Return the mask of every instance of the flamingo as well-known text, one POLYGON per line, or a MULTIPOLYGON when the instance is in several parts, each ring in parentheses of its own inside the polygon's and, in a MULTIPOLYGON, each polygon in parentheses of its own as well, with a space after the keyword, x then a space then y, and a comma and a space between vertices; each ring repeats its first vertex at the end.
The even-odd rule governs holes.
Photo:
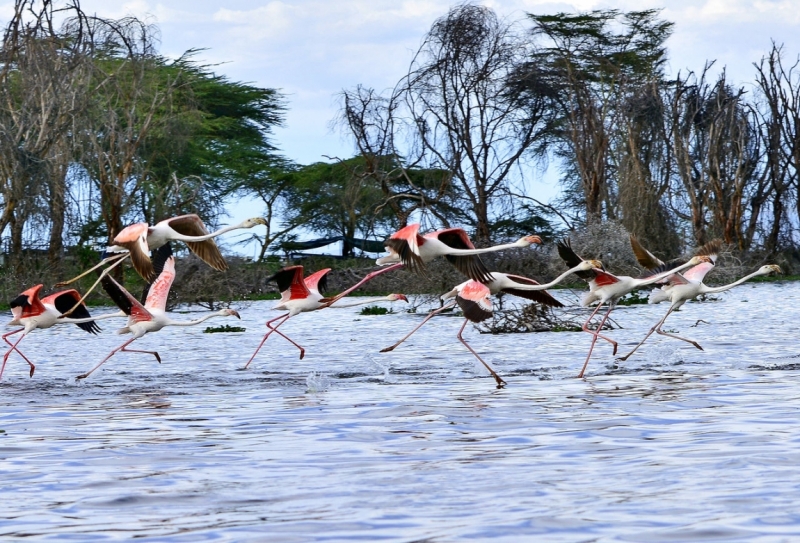
POLYGON ((419 234, 420 225, 416 223, 405 227, 391 235, 385 243, 389 255, 378 259, 375 263, 382 265, 400 263, 415 273, 421 273, 428 262, 439 256, 444 256, 462 273, 471 279, 486 283, 491 281, 488 271, 478 257, 479 254, 499 251, 511 248, 522 248, 541 243, 541 238, 535 235, 525 236, 515 242, 481 249, 476 249, 464 230, 460 228, 450 228, 436 231, 423 235, 419 234))
MULTIPOLYGON (((732 283, 718 287, 709 287, 703 283, 704 276, 714 267, 716 253, 711 255, 712 263, 703 263, 691 268, 684 273, 674 273, 667 278, 668 283, 659 289, 652 290, 647 303, 654 304, 668 300, 672 303, 664 316, 629 353, 618 359, 623 361, 628 359, 654 332, 690 343, 698 349, 703 350, 702 346, 695 341, 665 332, 661 328, 668 316, 683 305, 686 301, 693 299, 702 294, 710 294, 723 292, 733 288, 756 276, 765 275, 772 273, 783 273, 778 265, 764 265, 754 272, 732 283)), ((713 249, 704 246, 705 251, 713 249)))
POLYGON ((497 388, 502 388, 506 383, 489 364, 484 361, 478 354, 464 339, 462 335, 467 322, 478 323, 490 318, 492 314, 491 292, 488 286, 478 281, 468 280, 453 289, 455 300, 430 313, 416 328, 394 345, 381 350, 381 352, 387 352, 393 350, 435 315, 458 304, 464 314, 465 320, 458 332, 457 337, 478 360, 485 366, 497 383, 497 388))
POLYGON ((129 349, 128 345, 148 333, 160 330, 166 326, 194 326, 216 316, 233 316, 240 318, 238 313, 231 309, 224 309, 190 321, 174 321, 166 315, 166 304, 170 288, 175 277, 175 261, 168 243, 155 251, 153 266, 157 269, 163 266, 157 278, 149 287, 145 303, 141 303, 109 275, 102 276, 102 286, 116 304, 128 318, 128 325, 118 330, 117 334, 130 333, 134 336, 112 351, 100 362, 89 371, 76 377, 76 379, 85 379, 119 351, 153 354, 157 361, 161 362, 159 352, 129 349))
POLYGON ((527 247, 534 243, 541 244, 541 237, 534 235, 526 236, 513 243, 478 249, 474 247, 465 230, 458 228, 443 229, 423 235, 419 235, 420 224, 416 223, 407 226, 390 235, 385 242, 385 248, 390 254, 376 260, 376 264, 387 267, 368 274, 351 289, 355 289, 379 275, 405 266, 414 273, 423 273, 426 264, 439 256, 444 256, 462 273, 472 279, 485 283, 492 282, 488 270, 480 259, 480 254, 512 248, 527 247))
POLYGON ((129 225, 119 232, 113 241, 113 245, 107 247, 101 262, 72 279, 58 283, 56 286, 64 286, 77 280, 108 263, 113 263, 103 271, 98 279, 85 294, 81 301, 89 294, 109 271, 120 264, 126 257, 130 256, 133 267, 147 283, 152 283, 158 275, 155 271, 150 256, 150 251, 158 248, 173 240, 185 242, 191 251, 215 270, 223 271, 229 268, 212 238, 233 230, 252 228, 258 225, 266 225, 265 219, 258 217, 248 219, 238 224, 225 227, 210 234, 198 214, 188 214, 165 219, 151 226, 144 222, 129 225))
MULTIPOLYGON (((554 307, 563 307, 563 304, 544 291, 560 283, 572 273, 590 270, 595 267, 602 268, 602 263, 597 260, 583 260, 576 266, 565 272, 549 283, 542 285, 530 278, 498 272, 490 272, 491 282, 483 283, 490 289, 490 294, 495 295, 501 292, 511 294, 554 307)), ((408 334, 391 346, 384 348, 379 352, 389 352, 393 350, 406 340, 434 316, 444 310, 454 306, 450 304, 429 313, 423 321, 408 334)), ((441 296, 441 301, 456 297, 460 289, 464 288, 469 281, 460 284, 441 296)))
MULTIPOLYGON (((599 337, 613 344, 613 354, 617 354, 618 342, 600 334, 602 327, 613 309, 618 299, 626 294, 644 286, 655 283, 683 269, 697 265, 703 262, 711 262, 710 257, 705 255, 696 255, 689 261, 672 269, 643 278, 635 278, 628 276, 617 276, 607 272, 601 268, 594 268, 589 271, 575 273, 589 282, 590 290, 582 299, 582 306, 587 307, 596 301, 600 302, 582 326, 582 330, 594 336, 585 362, 577 377, 582 378, 587 367, 595 344, 599 337), (590 330, 587 325, 604 304, 608 304, 608 309, 601 320, 596 330, 590 330)), ((572 250, 569 239, 558 242, 558 253, 568 266, 576 266, 582 259, 572 250)))
POLYGON ((279 316, 266 322, 266 326, 269 330, 265 335, 243 369, 247 369, 263 345, 274 331, 299 349, 300 353, 299 359, 303 359, 305 352, 304 348, 277 329, 290 318, 300 313, 313 311, 331 307, 339 308, 348 307, 381 301, 393 301, 402 300, 408 302, 407 297, 402 294, 393 294, 383 297, 362 299, 354 303, 333 305, 363 283, 363 280, 356 285, 333 297, 327 298, 322 295, 320 291, 325 289, 327 277, 330 268, 322 269, 303 279, 303 266, 299 265, 283 268, 267 280, 276 280, 281 294, 281 301, 272 309, 288 311, 279 316), (280 321, 273 327, 274 321, 280 321))
POLYGON ((91 334, 95 334, 101 329, 94 321, 115 317, 123 317, 124 313, 120 312, 92 317, 85 305, 79 303, 75 313, 77 318, 62 318, 63 312, 71 308, 80 298, 80 294, 75 290, 69 290, 57 292, 40 299, 39 294, 44 285, 39 284, 24 291, 16 298, 10 302, 13 319, 7 324, 12 325, 19 325, 23 327, 2 335, 2 338, 11 348, 5 353, 0 371, 0 379, 10 354, 15 350, 30 365, 30 378, 34 374, 35 366, 17 347, 25 336, 33 330, 39 328, 45 329, 61 323, 72 323, 91 334), (23 332, 15 343, 11 343, 7 337, 23 332))

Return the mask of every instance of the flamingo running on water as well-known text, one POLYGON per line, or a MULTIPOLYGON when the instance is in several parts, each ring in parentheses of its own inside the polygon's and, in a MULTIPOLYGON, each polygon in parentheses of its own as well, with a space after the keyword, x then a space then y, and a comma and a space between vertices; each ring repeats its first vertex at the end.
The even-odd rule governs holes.
POLYGON ((10 302, 13 318, 8 325, 19 325, 23 327, 2 335, 2 338, 11 348, 5 353, 0 371, 0 379, 8 359, 12 351, 16 351, 30 365, 30 378, 34 374, 35 366, 17 347, 25 336, 33 330, 38 328, 45 329, 61 323, 70 323, 75 324, 90 334, 95 334, 101 329, 94 321, 115 317, 123 317, 125 313, 119 312, 92 317, 84 304, 80 303, 74 313, 77 318, 62 318, 63 313, 72 308, 81 297, 77 290, 69 290, 57 292, 40 299, 39 294, 44 285, 39 284, 23 292, 16 298, 10 302), (9 341, 8 337, 23 332, 14 344, 9 341))
POLYGON ((377 259, 376 264, 387 267, 368 274, 352 288, 357 288, 377 276, 405 266, 414 273, 424 273, 425 265, 439 256, 443 256, 462 273, 471 279, 486 283, 492 280, 488 270, 480 259, 479 254, 499 251, 512 248, 522 248, 541 243, 541 237, 534 235, 526 236, 513 243, 499 245, 481 249, 476 249, 465 231, 460 228, 451 228, 439 230, 423 235, 419 234, 420 224, 416 223, 407 226, 392 234, 385 242, 385 247, 389 255, 377 259))
MULTIPOLYGON (((501 292, 511 294, 541 303, 553 307, 562 307, 563 304, 551 296, 546 290, 560 283, 571 274, 590 270, 595 267, 602 268, 602 263, 597 260, 584 260, 574 267, 568 270, 549 283, 543 285, 530 278, 498 272, 490 272, 491 281, 484 284, 489 288, 490 294, 495 295, 501 292)), ((442 307, 429 313, 423 321, 399 341, 391 346, 384 348, 379 352, 389 352, 393 350, 406 340, 434 316, 446 309, 453 307, 453 303, 442 307)), ((442 301, 456 297, 460 289, 464 288, 469 281, 458 285, 440 297, 442 301)))
MULTIPOLYGON (((716 262, 717 254, 721 247, 721 242, 716 240, 701 247, 697 253, 708 255, 712 262, 704 262, 693 267, 682 273, 674 273, 666 278, 667 283, 659 289, 652 290, 647 303, 654 304, 669 300, 671 304, 664 317, 653 326, 642 340, 627 354, 617 359, 625 362, 654 332, 659 334, 681 340, 693 345, 700 350, 704 349, 695 341, 665 332, 661 328, 669 315, 680 307, 687 301, 693 299, 702 294, 712 294, 726 291, 754 277, 774 273, 782 273, 780 267, 776 265, 766 265, 732 283, 718 287, 709 287, 703 283, 704 277, 713 269, 716 262)), ((659 259, 650 260, 648 265, 654 264, 659 259)), ((652 256, 648 251, 639 245, 641 250, 652 256)), ((638 259, 640 251, 635 250, 638 259)), ((638 244, 632 237, 632 243, 638 244)))
POLYGON ((303 266, 298 265, 284 268, 268 279, 268 281, 275 280, 281 293, 281 301, 272 309, 279 310, 286 310, 287 312, 266 322, 266 326, 269 330, 264 336, 257 348, 246 364, 243 369, 247 369, 263 345, 272 333, 276 333, 288 341, 300 350, 300 360, 304 357, 305 349, 277 329, 290 318, 300 313, 318 310, 328 307, 340 308, 366 304, 378 301, 395 301, 399 300, 408 301, 404 294, 391 294, 385 297, 367 298, 354 303, 335 305, 339 300, 357 288, 363 281, 339 294, 333 297, 327 298, 322 295, 321 291, 325 290, 326 276, 330 268, 323 269, 303 278, 303 266), (275 321, 280 321, 276 325, 272 326, 275 321))
POLYGON ((415 328, 410 333, 395 344, 380 351, 387 352, 392 350, 398 346, 435 315, 458 304, 464 314, 465 320, 458 332, 457 337, 478 360, 485 366, 497 383, 497 388, 502 388, 506 383, 489 364, 484 361, 478 354, 464 339, 462 335, 467 322, 479 323, 491 317, 493 309, 490 297, 491 293, 489 287, 477 281, 469 280, 457 286, 453 289, 455 301, 429 313, 420 325, 415 328))
POLYGON ((160 364, 161 358, 157 351, 127 349, 128 345, 150 332, 155 332, 167 326, 194 326, 216 316, 233 316, 240 318, 238 313, 231 309, 224 309, 190 321, 175 321, 166 315, 166 304, 170 289, 175 277, 175 262, 171 252, 170 245, 166 244, 155 251, 153 264, 156 270, 163 266, 157 278, 148 288, 145 304, 141 303, 109 275, 102 277, 102 286, 116 304, 128 317, 127 326, 117 330, 117 334, 130 333, 134 336, 112 351, 99 363, 86 373, 79 375, 76 379, 84 379, 101 366, 119 351, 152 354, 160 364))
MULTIPOLYGON (((619 298, 637 289, 657 282, 680 270, 705 262, 711 262, 710 257, 704 255, 694 257, 688 262, 669 270, 648 277, 638 278, 627 276, 617 276, 610 273, 601 268, 593 268, 589 271, 575 273, 589 282, 590 291, 583 296, 582 305, 587 307, 596 301, 600 302, 584 323, 581 329, 593 336, 591 345, 585 362, 577 377, 583 377, 597 339, 601 338, 613 344, 613 354, 616 354, 618 346, 617 342, 599 333, 619 298), (604 304, 608 304, 608 309, 595 330, 590 330, 587 325, 604 304)), ((558 251, 560 256, 568 266, 576 266, 582 259, 572 250, 569 239, 558 242, 558 251)))
POLYGON ((198 214, 188 214, 163 220, 152 226, 142 222, 125 227, 113 240, 113 245, 106 248, 104 256, 100 263, 72 279, 57 284, 56 286, 64 286, 77 280, 108 263, 113 264, 106 268, 84 296, 88 295, 111 269, 120 264, 129 255, 132 265, 143 279, 149 283, 153 282, 157 276, 149 253, 171 241, 184 241, 191 251, 215 270, 223 271, 229 268, 213 239, 232 230, 253 228, 258 225, 266 225, 265 219, 259 217, 247 219, 239 224, 227 226, 210 234, 198 214))

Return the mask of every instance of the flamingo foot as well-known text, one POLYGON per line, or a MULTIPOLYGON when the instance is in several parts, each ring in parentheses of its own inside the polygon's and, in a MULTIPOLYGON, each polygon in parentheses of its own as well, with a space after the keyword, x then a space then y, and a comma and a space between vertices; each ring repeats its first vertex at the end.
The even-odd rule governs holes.
POLYGON ((694 342, 691 343, 698 349, 702 351, 704 351, 704 350, 701 345, 698 344, 700 343, 694 342))
POLYGON ((395 346, 391 346, 380 350, 379 352, 390 352, 394 350, 395 346))
POLYGON ((33 377, 35 370, 35 366, 32 364, 29 365, 31 366, 30 368, 29 377, 33 377))
POLYGON ((83 374, 76 376, 75 380, 80 380, 84 379, 88 377, 88 373, 84 373, 86 374, 83 374))
POLYGON ((613 351, 612 355, 616 355, 618 348, 618 344, 617 342, 613 342, 613 351))
POLYGON ((305 353, 305 349, 303 348, 300 349, 300 354, 299 358, 301 361, 304 357, 305 353))

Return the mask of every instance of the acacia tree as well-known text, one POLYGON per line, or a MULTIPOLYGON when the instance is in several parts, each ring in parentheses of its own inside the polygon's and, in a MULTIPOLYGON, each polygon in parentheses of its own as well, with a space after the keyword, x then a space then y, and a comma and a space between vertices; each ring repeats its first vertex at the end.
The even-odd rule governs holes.
POLYGON ((66 165, 69 161, 68 147, 64 145, 65 137, 76 129, 75 120, 85 109, 93 87, 91 59, 95 45, 91 19, 86 17, 76 1, 57 9, 51 1, 15 0, 14 14, 5 29, 1 46, 2 58, 0 65, 0 175, 2 179, 2 212, 0 216, 0 236, 10 225, 11 233, 10 253, 17 256, 22 248, 24 231, 34 213, 40 212, 50 224, 50 238, 49 251, 51 263, 57 266, 62 252, 66 189, 66 165))
POLYGON ((620 115, 628 94, 650 82, 660 80, 666 57, 665 41, 671 33, 673 24, 658 18, 658 9, 623 13, 617 10, 597 10, 581 14, 529 15, 533 39, 539 46, 531 55, 531 64, 540 66, 540 70, 557 90, 557 111, 560 122, 558 154, 565 163, 564 172, 574 177, 577 187, 572 194, 580 194, 587 221, 600 219, 604 213, 609 218, 616 218, 617 210, 612 182, 615 163, 610 157, 614 137, 619 133, 620 115))
POLYGON ((397 87, 398 96, 403 98, 415 136, 421 149, 427 156, 427 167, 450 171, 457 197, 463 200, 478 241, 487 242, 491 235, 491 219, 501 206, 509 204, 508 191, 515 170, 526 153, 532 153, 537 143, 543 142, 549 129, 546 102, 539 100, 537 108, 525 107, 518 93, 509 92, 512 82, 520 76, 520 67, 527 58, 529 48, 516 32, 513 26, 499 20, 493 11, 483 6, 464 4, 452 8, 447 15, 435 21, 412 61, 408 74, 397 87))
POLYGON ((676 170, 680 185, 675 189, 676 201, 681 202, 674 209, 680 216, 690 222, 696 244, 700 245, 717 236, 741 249, 749 249, 749 242, 741 230, 746 218, 746 203, 751 195, 759 193, 758 184, 751 182, 758 177, 757 170, 761 153, 749 109, 743 99, 744 90, 731 87, 722 71, 714 84, 709 83, 706 78, 711 65, 707 64, 700 77, 691 72, 684 76, 678 76, 670 93, 669 112, 669 136, 677 166, 676 170))
POLYGON ((364 167, 360 174, 369 178, 380 186, 384 201, 377 211, 389 207, 397 219, 396 227, 405 227, 411 215, 419 211, 423 216, 429 212, 443 225, 447 226, 457 212, 453 203, 452 176, 449 171, 419 168, 425 163, 425 151, 413 145, 413 138, 402 154, 398 148, 397 140, 408 143, 403 137, 407 132, 404 126, 404 119, 398 113, 400 97, 395 92, 388 98, 378 94, 372 89, 359 85, 355 89, 342 91, 340 112, 337 122, 354 141, 358 154, 364 161, 364 167))

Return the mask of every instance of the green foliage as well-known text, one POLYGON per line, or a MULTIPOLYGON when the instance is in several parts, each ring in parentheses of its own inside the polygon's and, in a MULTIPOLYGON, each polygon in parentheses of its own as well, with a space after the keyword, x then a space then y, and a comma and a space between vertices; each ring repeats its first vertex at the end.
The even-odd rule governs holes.
POLYGON ((634 305, 647 304, 649 295, 641 296, 638 291, 634 291, 624 296, 617 301, 617 305, 621 305, 626 306, 634 305))
POLYGON ((383 315, 393 313, 393 310, 384 307, 374 306, 368 306, 361 309, 360 315, 383 315))
POLYGON ((225 325, 220 326, 212 327, 206 327, 203 333, 215 333, 238 332, 243 332, 246 330, 244 327, 225 325))

